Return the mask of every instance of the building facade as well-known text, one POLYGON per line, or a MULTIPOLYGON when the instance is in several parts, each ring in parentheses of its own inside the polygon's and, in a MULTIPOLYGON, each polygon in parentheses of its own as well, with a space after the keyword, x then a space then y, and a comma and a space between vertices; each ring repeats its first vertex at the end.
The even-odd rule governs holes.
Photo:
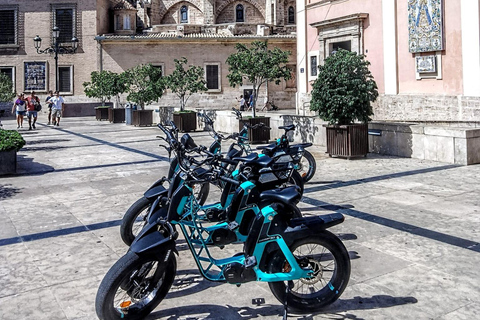
POLYGON ((378 85, 380 96, 374 106, 374 120, 433 122, 473 122, 480 121, 480 45, 479 0, 472 0, 298 0, 297 5, 297 67, 298 81, 297 108, 299 113, 308 113, 309 94, 312 82, 316 79, 317 67, 334 51, 341 48, 364 54, 371 63, 370 69, 378 85))
MULTIPOLYGON (((82 84, 90 79, 91 71, 108 70, 119 73, 140 64, 150 63, 161 68, 165 75, 173 70, 175 58, 186 57, 189 64, 204 66, 209 90, 190 99, 191 107, 229 108, 237 104, 235 98, 242 94, 249 94, 252 86, 247 83, 240 87, 232 88, 227 81, 228 67, 225 62, 226 58, 235 51, 235 44, 242 42, 248 44, 256 40, 268 41, 269 46, 276 46, 292 53, 289 65, 294 74, 296 70, 296 4, 294 0, 229 0, 225 1, 205 0, 177 1, 143 0, 138 1, 118 0, 75 0, 71 1, 45 0, 33 1, 23 0, 0 0, 0 71, 12 77, 17 92, 35 90, 40 96, 57 87, 70 103, 93 102, 84 93, 82 84), (41 50, 53 45, 52 29, 55 25, 60 28, 59 44, 70 49, 72 36, 78 38, 78 48, 74 54, 58 54, 58 66, 55 71, 55 54, 38 54, 33 40, 37 35, 43 40, 41 50)), ((259 96, 267 94, 275 99, 275 104, 283 108, 295 108, 296 80, 290 80, 279 85, 269 84, 259 96)), ((173 94, 166 93, 156 105, 175 106, 179 103, 173 94)))

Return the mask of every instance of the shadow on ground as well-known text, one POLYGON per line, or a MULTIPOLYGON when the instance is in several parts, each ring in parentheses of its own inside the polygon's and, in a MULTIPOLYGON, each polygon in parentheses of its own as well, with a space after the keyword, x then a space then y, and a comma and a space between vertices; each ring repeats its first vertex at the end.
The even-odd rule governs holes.
MULTIPOLYGON (((283 316, 283 305, 263 305, 256 307, 242 307, 224 306, 212 304, 196 305, 196 304, 174 308, 166 309, 152 313, 147 319, 156 319, 165 318, 169 320, 186 319, 192 320, 207 319, 227 319, 232 320, 239 319, 255 319, 268 316, 273 316, 277 315, 279 318, 283 316)), ((317 315, 321 315, 328 319, 350 319, 363 320, 354 314, 354 310, 379 309, 393 307, 408 304, 417 303, 417 299, 413 297, 395 297, 387 295, 377 295, 370 297, 355 297, 351 299, 340 299, 317 315), (342 314, 344 311, 349 313, 342 314)), ((289 319, 304 320, 313 320, 315 315, 299 315, 289 314, 289 319)), ((217 303, 222 303, 219 299, 217 303)))
POLYGON ((7 184, 3 185, 0 185, 0 200, 4 200, 11 197, 15 196, 17 194, 21 193, 21 189, 19 188, 12 187, 11 184, 7 184))
POLYGON ((47 173, 55 171, 54 167, 42 163, 36 162, 35 163, 34 159, 29 157, 25 155, 21 155, 17 154, 17 174, 20 175, 35 175, 47 173))

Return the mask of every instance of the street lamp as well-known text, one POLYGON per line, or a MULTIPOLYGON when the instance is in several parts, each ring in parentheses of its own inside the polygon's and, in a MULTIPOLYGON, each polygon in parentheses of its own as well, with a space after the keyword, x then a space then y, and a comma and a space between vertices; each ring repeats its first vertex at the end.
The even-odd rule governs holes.
POLYGON ((56 91, 59 91, 58 78, 58 54, 72 54, 76 52, 78 45, 79 40, 74 36, 72 37, 71 42, 71 46, 66 47, 64 46, 60 46, 58 40, 60 34, 60 30, 56 25, 52 30, 52 38, 54 39, 54 43, 52 47, 49 47, 43 50, 40 50, 41 44, 42 39, 38 35, 33 39, 35 48, 38 54, 49 54, 53 53, 55 61, 55 81, 56 91))

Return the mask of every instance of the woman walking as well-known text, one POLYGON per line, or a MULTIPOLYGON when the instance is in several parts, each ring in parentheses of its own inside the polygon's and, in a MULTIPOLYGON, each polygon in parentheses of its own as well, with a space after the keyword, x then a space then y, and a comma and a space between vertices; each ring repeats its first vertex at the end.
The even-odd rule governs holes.
POLYGON ((12 114, 16 111, 17 128, 23 128, 23 121, 26 111, 26 104, 23 93, 20 94, 18 94, 18 96, 13 106, 12 110, 12 114))

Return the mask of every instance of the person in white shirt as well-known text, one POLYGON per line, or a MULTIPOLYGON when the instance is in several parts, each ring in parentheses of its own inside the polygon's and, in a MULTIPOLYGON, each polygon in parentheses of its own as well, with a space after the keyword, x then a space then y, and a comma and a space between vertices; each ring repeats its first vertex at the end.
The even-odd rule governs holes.
POLYGON ((53 120, 55 124, 56 122, 56 126, 59 126, 61 116, 64 109, 65 104, 64 103, 64 99, 60 96, 58 91, 55 91, 55 95, 47 102, 52 105, 52 122, 53 120), (55 119, 57 120, 55 122, 54 118, 55 119))

